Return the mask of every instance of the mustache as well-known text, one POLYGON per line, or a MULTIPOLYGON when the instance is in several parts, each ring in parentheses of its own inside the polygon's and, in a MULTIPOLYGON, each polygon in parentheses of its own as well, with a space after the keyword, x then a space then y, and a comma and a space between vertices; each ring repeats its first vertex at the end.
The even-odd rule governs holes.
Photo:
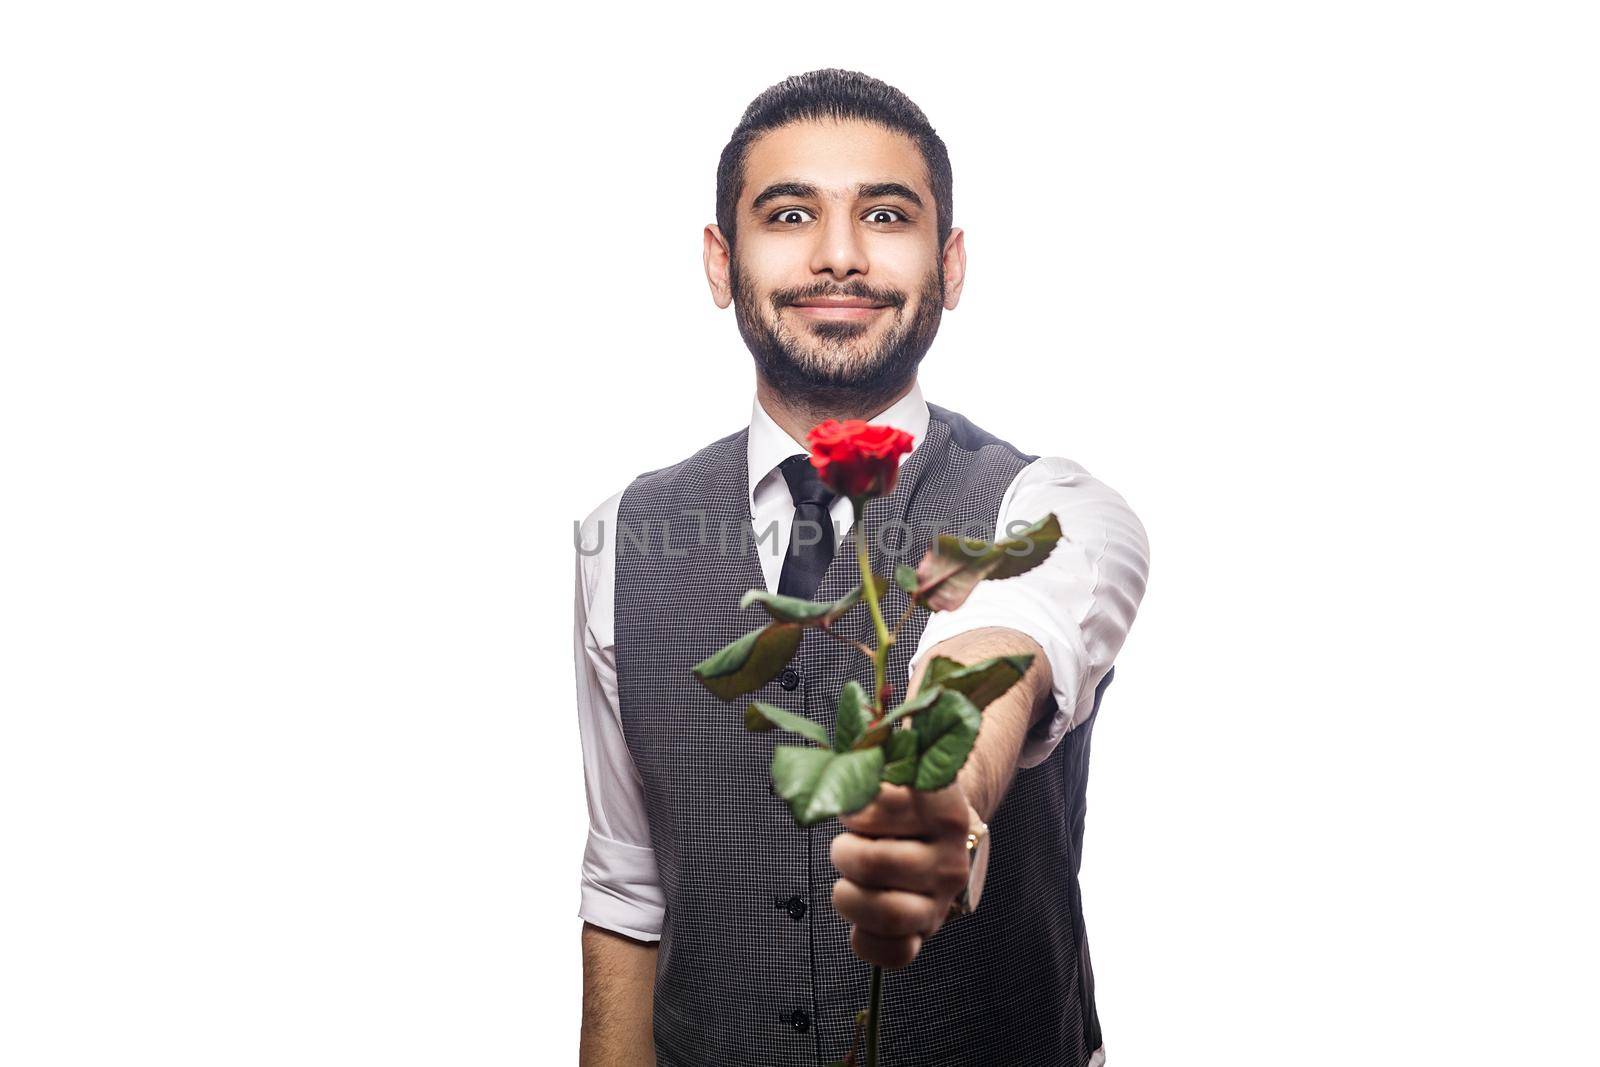
POLYGON ((805 300, 832 298, 861 299, 898 309, 903 308, 906 302, 905 294, 892 290, 879 290, 858 282, 839 286, 822 283, 807 287, 775 290, 771 295, 771 302, 776 309, 805 300))

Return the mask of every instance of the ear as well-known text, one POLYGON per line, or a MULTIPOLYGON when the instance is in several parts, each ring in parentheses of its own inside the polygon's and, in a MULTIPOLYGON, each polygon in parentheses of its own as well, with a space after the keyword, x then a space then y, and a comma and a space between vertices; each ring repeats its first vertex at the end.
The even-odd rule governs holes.
POLYGON ((959 302, 964 282, 966 259, 964 244, 964 231, 953 227, 943 250, 943 258, 945 278, 944 307, 948 310, 954 310, 959 302))
POLYGON ((731 305, 733 297, 729 271, 730 253, 729 246, 716 223, 705 226, 703 237, 703 256, 706 275, 713 299, 718 307, 724 309, 731 305))

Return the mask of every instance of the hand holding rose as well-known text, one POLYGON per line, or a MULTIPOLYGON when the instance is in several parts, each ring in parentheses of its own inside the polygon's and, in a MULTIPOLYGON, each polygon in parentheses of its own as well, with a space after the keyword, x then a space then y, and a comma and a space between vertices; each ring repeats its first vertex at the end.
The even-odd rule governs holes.
POLYGON ((931 792, 885 783, 873 801, 855 813, 839 816, 846 831, 833 839, 830 856, 841 877, 834 886, 832 900, 837 913, 854 924, 850 943, 861 959, 888 969, 902 968, 914 960, 923 942, 943 925, 952 902, 967 883, 969 863, 966 844, 971 809, 959 781, 931 792))

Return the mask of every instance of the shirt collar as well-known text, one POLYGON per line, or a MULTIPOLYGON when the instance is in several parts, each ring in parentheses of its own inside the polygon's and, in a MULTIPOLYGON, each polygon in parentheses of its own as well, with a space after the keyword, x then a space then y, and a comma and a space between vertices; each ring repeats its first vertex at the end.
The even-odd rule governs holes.
MULTIPOLYGON (((757 396, 752 401, 752 412, 747 441, 748 475, 748 489, 753 510, 756 488, 761 482, 771 475, 782 461, 797 453, 810 453, 809 447, 793 438, 771 418, 757 396)), ((866 420, 874 424, 887 424, 911 434, 913 449, 922 442, 929 422, 929 411, 920 389, 920 383, 914 381, 911 389, 890 407, 866 420)))

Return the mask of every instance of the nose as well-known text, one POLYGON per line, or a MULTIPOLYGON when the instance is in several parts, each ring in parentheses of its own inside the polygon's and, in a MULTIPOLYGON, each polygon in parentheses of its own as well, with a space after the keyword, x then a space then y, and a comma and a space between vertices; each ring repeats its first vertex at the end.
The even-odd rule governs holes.
POLYGON ((810 266, 814 274, 829 273, 838 281, 855 274, 866 274, 869 266, 868 258, 856 226, 856 220, 846 211, 834 211, 828 213, 823 225, 817 228, 817 239, 810 266))

